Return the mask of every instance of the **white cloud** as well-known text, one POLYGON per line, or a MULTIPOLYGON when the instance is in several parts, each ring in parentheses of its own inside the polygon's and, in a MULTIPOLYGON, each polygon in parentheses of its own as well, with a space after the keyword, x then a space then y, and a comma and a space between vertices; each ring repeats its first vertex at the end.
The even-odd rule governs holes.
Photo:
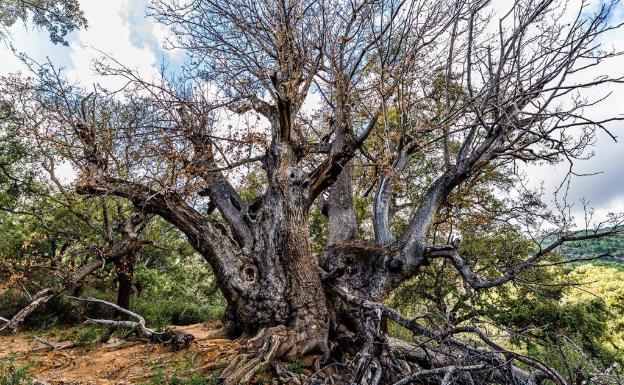
MULTIPOLYGON (((595 209, 594 220, 605 220, 608 213, 624 212, 624 170, 621 166, 624 162, 624 122, 612 122, 605 125, 614 136, 619 137, 617 144, 603 131, 598 132, 596 143, 591 149, 593 156, 589 159, 575 162, 574 171, 580 174, 597 174, 583 177, 573 177, 569 186, 568 201, 574 204, 573 213, 578 221, 582 222, 583 216, 581 200, 586 198, 595 209)), ((594 100, 610 95, 606 100, 594 106, 584 109, 583 115, 588 118, 599 120, 614 117, 624 117, 624 110, 621 106, 624 99, 624 86, 620 84, 609 84, 583 90, 582 95, 594 100)), ((532 185, 537 186, 543 181, 547 194, 552 194, 566 176, 570 164, 565 162, 555 166, 531 166, 526 170, 532 185)), ((590 81, 601 75, 608 74, 613 77, 624 76, 624 55, 608 59, 571 80, 586 82, 590 81)), ((624 29, 620 28, 604 34, 601 40, 603 50, 624 50, 624 29)), ((612 14, 611 19, 613 23, 624 21, 624 6, 618 6, 612 14)), ((592 3, 593 11, 597 10, 597 4, 602 2, 596 1, 592 3)), ((573 9, 571 4, 569 10, 573 9)))
POLYGON ((102 55, 99 51, 111 56, 130 68, 134 69, 147 76, 157 73, 155 69, 157 62, 154 52, 148 47, 136 47, 131 42, 129 25, 123 21, 123 12, 129 0, 108 0, 106 1, 91 1, 82 3, 83 10, 90 25, 88 29, 79 31, 77 35, 78 41, 72 44, 70 57, 74 68, 67 72, 70 78, 86 85, 98 82, 110 87, 119 86, 119 81, 100 77, 95 74, 92 67, 92 60, 102 55))
MULTIPOLYGON (((129 7, 135 3, 145 5, 143 0, 113 0, 101 1, 91 0, 81 2, 81 5, 89 24, 88 29, 75 32, 68 36, 69 47, 50 44, 46 31, 32 31, 19 24, 12 27, 12 44, 19 51, 27 54, 37 61, 43 61, 49 56, 54 64, 65 67, 67 77, 86 86, 99 83, 112 88, 121 84, 119 80, 114 80, 109 77, 103 78, 96 75, 91 61, 105 53, 113 57, 126 66, 135 69, 147 77, 157 73, 159 55, 148 45, 136 46, 132 44, 131 29, 132 22, 153 23, 150 19, 128 20, 124 17, 129 7)), ((22 63, 16 58, 8 47, 1 47, 0 52, 0 61, 3 63, 0 74, 26 70, 22 63)), ((151 35, 145 39, 160 39, 154 33, 162 34, 161 29, 147 28, 138 32, 151 35)), ((139 19, 141 12, 135 12, 134 17, 139 19)))

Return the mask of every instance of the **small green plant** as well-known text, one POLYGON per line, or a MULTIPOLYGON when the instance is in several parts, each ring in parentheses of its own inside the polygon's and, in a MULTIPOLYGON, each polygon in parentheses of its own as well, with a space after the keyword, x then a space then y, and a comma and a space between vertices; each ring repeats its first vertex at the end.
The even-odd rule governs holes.
POLYGON ((166 370, 162 367, 158 368, 152 377, 146 382, 142 383, 138 385, 217 385, 219 382, 219 377, 218 373, 214 373, 208 378, 198 373, 188 373, 188 369, 178 364, 177 367, 172 374, 168 374, 166 370))
POLYGON ((220 373, 216 372, 213 372, 209 378, 208 377, 206 385, 215 385, 219 384, 220 378, 220 373))
POLYGON ((268 382, 267 381, 267 368, 265 364, 261 364, 260 368, 257 373, 255 377, 256 380, 259 385, 263 385, 268 382))
POLYGON ((0 385, 31 385, 33 381, 30 371, 28 366, 24 365, 20 366, 15 363, 14 357, 10 356, 5 359, 0 359, 0 385))
POLYGON ((208 379, 201 375, 196 373, 192 374, 191 375, 191 376, 179 384, 182 385, 209 385, 210 383, 208 379))
POLYGON ((102 328, 95 326, 88 326, 88 327, 81 329, 76 333, 74 337, 74 341, 77 345, 84 346, 92 346, 98 343, 99 339, 102 334, 102 328))
POLYGON ((122 325, 118 327, 114 330, 114 335, 122 339, 126 338, 136 331, 137 329, 136 327, 127 325, 122 325))
POLYGON ((302 374, 303 372, 303 365, 300 361, 294 360, 289 366, 289 370, 296 374, 302 374))
POLYGON ((165 384, 166 377, 166 373, 164 369, 163 368, 159 368, 150 379, 149 381, 145 383, 141 383, 140 385, 150 385, 165 384))

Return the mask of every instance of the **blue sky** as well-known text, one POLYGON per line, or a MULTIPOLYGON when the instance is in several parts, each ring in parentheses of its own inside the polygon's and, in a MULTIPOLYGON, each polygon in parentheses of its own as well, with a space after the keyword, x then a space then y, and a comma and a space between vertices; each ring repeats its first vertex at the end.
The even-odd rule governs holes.
MULTIPOLYGON (((91 60, 101 55, 100 51, 111 55, 127 66, 138 70, 146 76, 156 73, 163 62, 175 67, 184 61, 184 53, 178 50, 167 50, 162 48, 169 31, 145 16, 148 0, 82 0, 81 4, 89 24, 88 29, 75 32, 68 36, 69 47, 51 44, 46 31, 29 30, 21 23, 11 28, 13 46, 18 51, 25 52, 38 61, 48 58, 56 65, 65 67, 66 74, 71 80, 87 85, 99 82, 112 89, 117 85, 111 78, 99 78, 92 71, 91 60)), ((590 177, 576 178, 572 181, 569 197, 580 208, 579 200, 584 197, 590 200, 600 218, 604 217, 609 212, 624 212, 624 123, 617 123, 609 126, 615 135, 623 139, 615 144, 605 133, 599 135, 594 157, 577 165, 577 171, 584 173, 601 173, 590 177)), ((530 167, 527 171, 533 185, 537 186, 543 181, 547 191, 552 191, 561 181, 565 174, 566 165, 554 166, 530 167)), ((586 112, 598 117, 616 113, 624 116, 624 84, 595 91, 595 95, 613 92, 609 100, 600 107, 586 112)), ((23 66, 7 46, 0 48, 0 75, 23 70, 23 66)), ((604 41, 605 47, 624 50, 624 28, 610 34, 604 41)), ((624 75, 624 57, 619 57, 604 65, 601 70, 614 74, 619 73, 624 75)), ((624 20, 624 14, 621 6, 612 19, 624 20)), ((509 0, 502 0, 501 5, 509 0)))

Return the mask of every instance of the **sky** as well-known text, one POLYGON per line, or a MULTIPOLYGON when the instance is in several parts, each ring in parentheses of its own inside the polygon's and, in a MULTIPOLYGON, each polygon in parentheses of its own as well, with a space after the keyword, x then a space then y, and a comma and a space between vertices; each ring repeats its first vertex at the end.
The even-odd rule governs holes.
MULTIPOLYGON (((112 89, 116 85, 109 79, 97 78, 92 69, 91 60, 105 52, 131 68, 135 68, 144 75, 156 74, 162 65, 177 66, 183 61, 184 52, 163 49, 163 43, 170 32, 145 15, 148 0, 82 0, 81 5, 89 24, 88 28, 68 35, 69 47, 51 44, 46 31, 31 30, 19 22, 11 28, 11 43, 17 51, 24 52, 36 60, 43 61, 47 58, 56 65, 64 67, 66 76, 73 81, 88 85, 99 82, 112 89)), ((597 219, 605 218, 608 212, 624 212, 624 121, 607 126, 614 135, 621 138, 616 143, 604 133, 599 134, 592 158, 576 164, 575 172, 596 175, 572 178, 567 201, 574 203, 573 213, 581 220, 580 201, 583 197, 591 202, 597 219)), ((552 193, 566 175, 567 165, 556 166, 531 166, 526 171, 532 186, 543 185, 546 191, 546 201, 552 205, 552 193)), ((624 84, 594 91, 596 95, 613 92, 604 104, 586 113, 598 117, 616 114, 624 117, 624 84)), ((0 46, 0 75, 25 69, 8 46, 0 46)), ((604 47, 624 50, 624 27, 608 35, 603 41, 604 47)), ((624 75, 624 56, 615 58, 600 69, 609 73, 624 75)), ((613 20, 624 21, 624 13, 621 6, 617 13, 612 14, 613 20)))

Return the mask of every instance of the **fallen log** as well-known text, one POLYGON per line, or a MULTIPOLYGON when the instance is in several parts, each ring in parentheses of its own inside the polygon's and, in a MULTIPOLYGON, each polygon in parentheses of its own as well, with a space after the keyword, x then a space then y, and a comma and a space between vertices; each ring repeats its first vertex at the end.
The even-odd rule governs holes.
POLYGON ((192 334, 181 332, 171 328, 168 328, 161 332, 155 330, 147 327, 145 318, 138 314, 107 301, 99 299, 68 296, 67 298, 78 301, 103 304, 112 308, 138 321, 122 320, 117 320, 97 319, 87 318, 86 323, 90 324, 107 326, 111 330, 115 330, 121 327, 126 327, 132 329, 135 334, 140 338, 144 339, 152 343, 159 343, 172 346, 174 351, 188 348, 195 338, 192 334))

